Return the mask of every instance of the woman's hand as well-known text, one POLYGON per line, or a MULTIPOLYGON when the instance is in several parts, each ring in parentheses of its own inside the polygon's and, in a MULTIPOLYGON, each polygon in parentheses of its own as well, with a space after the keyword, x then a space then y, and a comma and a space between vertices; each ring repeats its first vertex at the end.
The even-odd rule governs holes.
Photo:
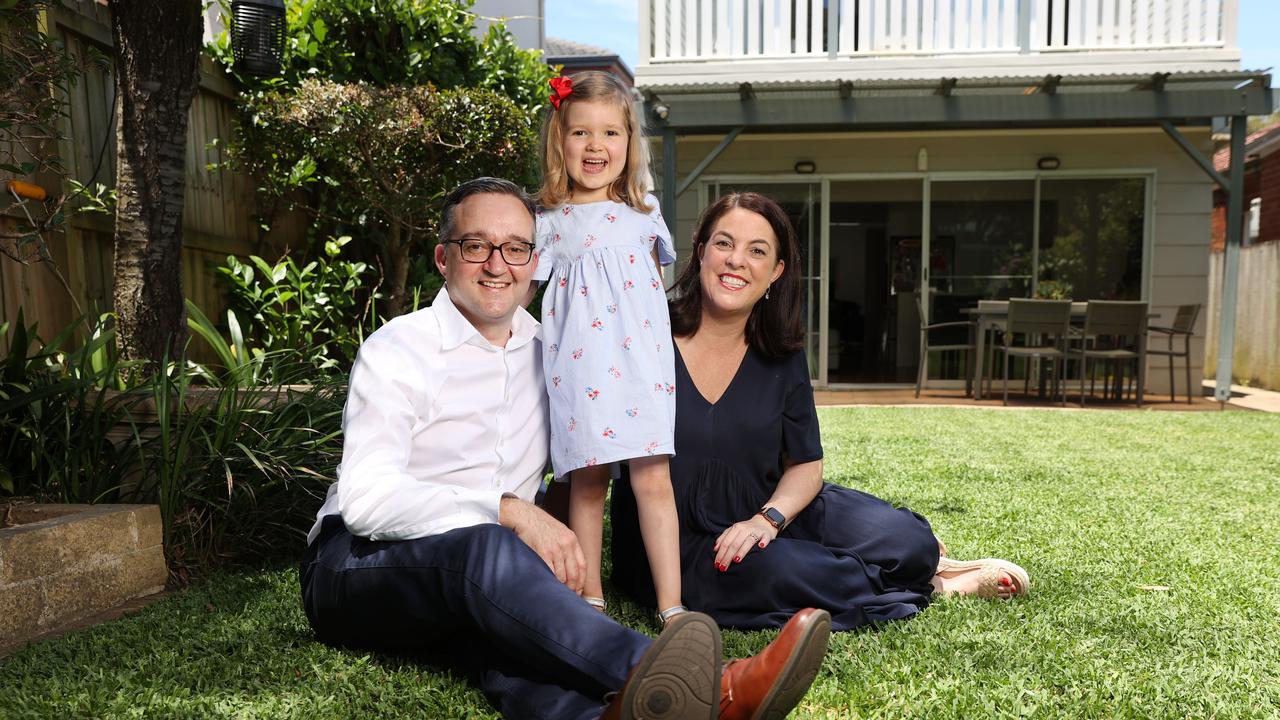
POLYGON ((722 532, 713 548, 716 552, 715 562, 717 569, 722 572, 726 571, 731 563, 740 562, 752 549, 764 549, 779 533, 765 518, 758 514, 747 520, 736 523, 722 532))

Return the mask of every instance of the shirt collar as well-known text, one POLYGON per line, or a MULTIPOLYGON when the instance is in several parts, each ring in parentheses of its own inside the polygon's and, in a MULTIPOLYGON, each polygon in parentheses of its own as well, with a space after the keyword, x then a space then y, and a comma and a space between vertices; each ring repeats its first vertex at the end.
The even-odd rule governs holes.
MULTIPOLYGON (((440 289, 432 305, 441 328, 442 350, 452 350, 464 344, 470 344, 483 348, 495 348, 466 318, 452 302, 445 286, 440 289)), ((513 350, 521 347, 540 335, 540 323, 522 307, 518 307, 513 318, 511 335, 505 349, 513 350)))

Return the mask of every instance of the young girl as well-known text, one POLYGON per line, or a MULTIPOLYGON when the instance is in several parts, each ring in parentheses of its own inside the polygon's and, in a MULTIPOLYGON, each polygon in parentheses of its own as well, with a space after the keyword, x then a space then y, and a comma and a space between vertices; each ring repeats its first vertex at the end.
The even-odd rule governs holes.
POLYGON ((588 563, 584 599, 603 611, 601 560, 603 512, 610 463, 629 460, 641 529, 663 622, 686 609, 681 605, 678 523, 667 458, 674 453, 674 364, 668 309, 659 266, 675 261, 671 239, 654 197, 644 193, 649 176, 647 148, 627 88, 611 74, 591 71, 553 80, 552 104, 543 131, 543 182, 538 197, 536 280, 548 281, 543 300, 543 349, 551 412, 553 470, 556 478, 570 476, 570 528, 577 534, 588 563))

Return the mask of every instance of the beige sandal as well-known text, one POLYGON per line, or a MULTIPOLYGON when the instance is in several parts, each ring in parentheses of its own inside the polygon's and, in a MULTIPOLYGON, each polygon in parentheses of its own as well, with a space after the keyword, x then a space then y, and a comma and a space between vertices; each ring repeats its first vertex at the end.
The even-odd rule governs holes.
POLYGON ((1007 560, 992 558, 967 561, 955 560, 948 557, 940 557, 936 572, 980 570, 980 580, 976 596, 986 599, 1000 599, 999 591, 1002 586, 1000 582, 1001 578, 1006 576, 1012 581, 1013 596, 1026 596, 1030 588, 1029 576, 1025 569, 1007 560))
POLYGON ((602 597, 583 596, 584 601, 589 605, 601 613, 605 613, 607 609, 607 605, 606 600, 602 597))

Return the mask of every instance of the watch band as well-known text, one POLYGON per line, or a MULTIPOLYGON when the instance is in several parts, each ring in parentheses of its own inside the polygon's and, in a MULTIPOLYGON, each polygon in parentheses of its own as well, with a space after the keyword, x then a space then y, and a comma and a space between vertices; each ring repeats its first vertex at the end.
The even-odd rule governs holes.
POLYGON ((765 506, 760 509, 757 514, 761 515, 768 522, 777 530, 781 531, 786 521, 785 516, 775 508, 769 506, 765 506))

